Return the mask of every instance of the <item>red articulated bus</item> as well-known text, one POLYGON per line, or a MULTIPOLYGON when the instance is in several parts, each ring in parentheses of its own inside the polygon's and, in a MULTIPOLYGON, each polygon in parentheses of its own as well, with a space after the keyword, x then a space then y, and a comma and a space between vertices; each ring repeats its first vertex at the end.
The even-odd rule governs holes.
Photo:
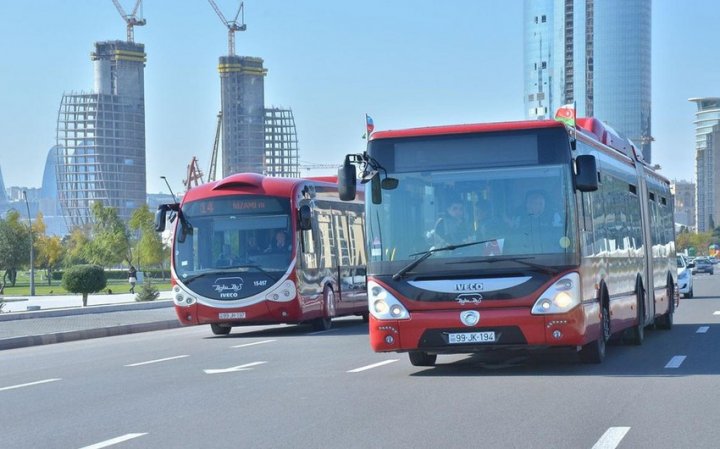
POLYGON ((434 366, 438 354, 467 353, 505 349, 544 349, 561 346, 577 351, 584 362, 601 363, 610 336, 623 335, 639 345, 649 324, 670 329, 677 304, 673 204, 669 182, 644 162, 636 147, 597 119, 579 119, 576 129, 551 120, 449 126, 374 132, 364 154, 348 155, 338 175, 341 199, 354 198, 355 164, 363 165, 362 178, 371 184, 366 200, 368 260, 369 332, 372 349, 379 352, 408 352, 412 365, 434 366))
POLYGON ((186 193, 181 204, 161 204, 156 214, 156 231, 163 232, 168 214, 173 226, 171 265, 174 303, 179 320, 184 325, 210 324, 215 335, 228 334, 233 326, 280 323, 312 323, 316 329, 329 329, 333 317, 357 314, 367 318, 365 230, 362 196, 355 202, 339 201, 335 177, 298 179, 266 177, 258 174, 244 173, 195 187, 186 193))

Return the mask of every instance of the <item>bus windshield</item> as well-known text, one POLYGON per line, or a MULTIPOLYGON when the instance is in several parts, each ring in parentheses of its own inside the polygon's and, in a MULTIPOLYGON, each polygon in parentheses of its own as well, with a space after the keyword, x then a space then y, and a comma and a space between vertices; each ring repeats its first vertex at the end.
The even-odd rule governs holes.
POLYGON ((422 262, 413 266, 412 271, 421 274, 459 272, 500 266, 499 262, 516 267, 566 265, 573 262, 576 252, 575 210, 569 163, 495 168, 471 168, 450 170, 412 171, 391 174, 400 181, 396 190, 382 190, 382 204, 368 203, 368 237, 370 245, 370 271, 376 274, 390 274, 407 271, 407 266, 419 257, 427 257, 422 262), (432 258, 426 255, 428 251, 433 251, 432 258))
POLYGON ((173 266, 180 281, 187 282, 205 274, 237 272, 252 272, 275 282, 288 268, 292 259, 293 237, 291 230, 290 205, 288 199, 283 198, 242 195, 197 200, 183 205, 182 216, 175 232, 173 266))

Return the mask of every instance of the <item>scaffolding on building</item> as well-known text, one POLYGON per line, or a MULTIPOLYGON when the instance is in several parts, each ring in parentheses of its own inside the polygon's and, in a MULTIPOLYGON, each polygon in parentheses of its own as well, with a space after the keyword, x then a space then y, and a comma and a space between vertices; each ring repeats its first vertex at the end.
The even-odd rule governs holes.
POLYGON ((265 148, 264 171, 265 176, 282 177, 300 177, 300 168, 298 152, 298 142, 294 117, 291 109, 274 108, 265 108, 265 148))

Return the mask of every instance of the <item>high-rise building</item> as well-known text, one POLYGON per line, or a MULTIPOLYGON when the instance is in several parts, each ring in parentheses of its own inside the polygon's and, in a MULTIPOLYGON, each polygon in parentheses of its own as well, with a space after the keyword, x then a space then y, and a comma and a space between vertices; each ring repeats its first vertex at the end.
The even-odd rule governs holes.
POLYGON ((221 56, 219 62, 219 70, 221 81, 222 133, 222 169, 223 177, 240 172, 264 173, 265 134, 264 78, 267 73, 261 58, 236 56, 221 56))
POLYGON ((696 135, 696 219, 698 233, 713 231, 715 227, 720 226, 720 97, 706 97, 702 98, 692 98, 688 100, 697 104, 696 118, 694 122, 696 135))
POLYGON ((695 229, 695 208, 696 186, 694 183, 682 180, 674 180, 671 184, 671 191, 673 192, 674 200, 675 223, 684 226, 689 229, 695 229))
POLYGON ((64 219, 61 206, 58 199, 57 166, 59 147, 53 146, 49 151, 46 160, 42 181, 42 186, 40 190, 38 201, 38 209, 43 215, 43 219, 46 226, 46 234, 51 235, 63 236, 69 233, 67 224, 64 219))
POLYGON ((57 124, 57 161, 56 170, 59 201, 68 227, 86 224, 91 220, 90 208, 94 202, 101 201, 105 207, 114 207, 123 220, 128 220, 134 210, 146 202, 146 169, 144 83, 144 70, 146 59, 143 44, 120 41, 96 42, 91 58, 94 62, 95 87, 92 93, 71 93, 62 95, 57 124))
POLYGON ((551 118, 556 110, 564 104, 575 103, 578 116, 594 116, 633 141, 641 148, 646 161, 651 163, 651 0, 524 0, 524 97, 526 116, 531 119, 551 118))

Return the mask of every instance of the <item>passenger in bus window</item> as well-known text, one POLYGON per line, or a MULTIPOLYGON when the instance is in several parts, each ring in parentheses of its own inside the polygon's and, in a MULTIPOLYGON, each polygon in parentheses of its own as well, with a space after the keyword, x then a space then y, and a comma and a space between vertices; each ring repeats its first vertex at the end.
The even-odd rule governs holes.
POLYGON ((252 256, 264 253, 262 249, 259 245, 257 241, 257 237, 254 233, 250 233, 247 238, 246 249, 248 256, 252 256))
POLYGON ((275 234, 275 237, 273 241, 270 246, 265 252, 270 253, 278 253, 289 252, 291 249, 286 233, 282 230, 278 230, 275 234))
POLYGON ((236 258, 233 257, 231 253, 231 248, 229 244, 223 244, 223 248, 221 253, 216 263, 216 267, 227 267, 231 266, 236 262, 236 258))
POLYGON ((458 200, 456 201, 451 201, 446 210, 437 220, 433 230, 428 235, 434 237, 438 244, 445 245, 465 243, 472 237, 471 227, 466 218, 464 204, 458 200))

